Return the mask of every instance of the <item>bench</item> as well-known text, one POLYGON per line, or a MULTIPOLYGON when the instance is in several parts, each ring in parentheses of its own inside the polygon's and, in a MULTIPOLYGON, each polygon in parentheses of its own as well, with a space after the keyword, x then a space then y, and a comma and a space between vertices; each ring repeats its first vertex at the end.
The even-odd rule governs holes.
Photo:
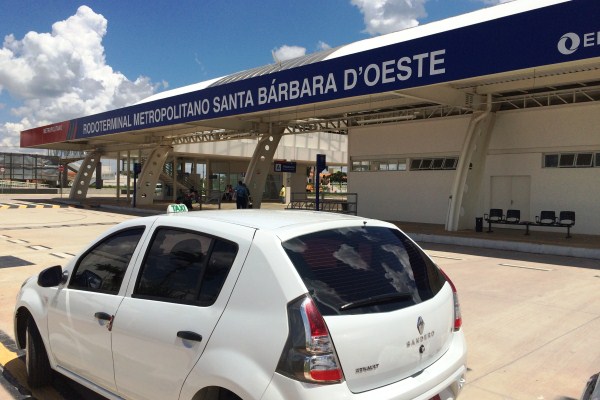
POLYGON ((571 238, 570 231, 571 227, 575 225, 575 211, 560 211, 558 219, 556 215, 555 211, 541 211, 539 216, 536 216, 536 220, 535 225, 540 226, 558 228, 567 228, 567 234, 566 238, 571 238))
POLYGON ((567 228, 567 234, 566 238, 571 238, 570 231, 571 227, 575 225, 575 211, 561 211, 557 219, 555 211, 541 211, 540 215, 535 217, 535 222, 529 221, 521 221, 520 216, 520 210, 511 209, 507 210, 507 214, 505 216, 502 209, 490 209, 489 214, 484 214, 484 219, 488 224, 488 233, 493 232, 491 228, 493 224, 516 225, 525 226, 526 229, 525 236, 530 234, 529 226, 551 227, 556 228, 567 228))
POLYGON ((490 214, 484 214, 484 219, 488 224, 488 233, 493 232, 491 228, 492 224, 502 224, 521 225, 525 225, 528 223, 520 221, 520 210, 512 209, 507 210, 507 214, 505 216, 502 209, 490 209, 490 214))

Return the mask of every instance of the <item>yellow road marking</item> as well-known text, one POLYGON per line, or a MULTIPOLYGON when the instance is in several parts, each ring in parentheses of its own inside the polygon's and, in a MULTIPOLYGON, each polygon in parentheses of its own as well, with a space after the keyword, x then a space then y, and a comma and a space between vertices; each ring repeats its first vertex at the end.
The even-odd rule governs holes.
POLYGON ((5 348, 4 345, 0 345, 0 364, 1 366, 5 366, 11 361, 17 358, 17 354, 5 348))
POLYGON ((67 205, 61 205, 39 204, 3 204, 1 205, 0 206, 0 210, 11 209, 28 209, 33 208, 37 209, 54 208, 69 208, 73 206, 67 205))
POLYGON ((36 389, 32 389, 28 387, 26 370, 24 362, 18 358, 16 353, 7 349, 4 344, 0 343, 0 364, 18 383, 21 387, 25 388, 31 392, 35 398, 47 400, 65 400, 52 386, 36 389))

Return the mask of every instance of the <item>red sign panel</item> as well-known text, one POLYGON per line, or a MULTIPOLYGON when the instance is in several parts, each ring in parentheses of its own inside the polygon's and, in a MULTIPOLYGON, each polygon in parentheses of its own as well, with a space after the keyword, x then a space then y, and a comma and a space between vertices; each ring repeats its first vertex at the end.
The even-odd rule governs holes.
POLYGON ((20 147, 31 147, 46 144, 60 142, 67 140, 70 125, 70 121, 68 121, 31 129, 21 132, 20 147))

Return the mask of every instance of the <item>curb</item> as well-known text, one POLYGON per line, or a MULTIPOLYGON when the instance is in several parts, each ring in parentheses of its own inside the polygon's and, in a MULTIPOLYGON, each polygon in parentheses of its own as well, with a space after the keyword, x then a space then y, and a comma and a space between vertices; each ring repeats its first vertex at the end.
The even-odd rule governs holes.
POLYGON ((433 243, 442 244, 450 244, 471 247, 475 247, 524 252, 548 255, 565 256, 600 260, 600 249, 579 248, 563 246, 519 242, 496 240, 491 240, 472 238, 466 238, 451 236, 436 235, 406 232, 415 242, 433 243))

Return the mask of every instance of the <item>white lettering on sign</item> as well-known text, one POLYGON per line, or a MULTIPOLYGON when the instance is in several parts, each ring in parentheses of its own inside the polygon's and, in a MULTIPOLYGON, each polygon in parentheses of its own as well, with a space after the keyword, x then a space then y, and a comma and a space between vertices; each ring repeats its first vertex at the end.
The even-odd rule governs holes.
POLYGON ((362 67, 344 70, 344 90, 352 90, 362 79, 365 85, 370 87, 382 84, 389 84, 398 81, 405 81, 413 77, 420 78, 427 76, 431 76, 445 74, 445 49, 414 55, 411 57, 406 56, 396 59, 388 60, 381 63, 376 63, 370 64, 366 67, 362 67))
POLYGON ((121 116, 102 120, 83 124, 83 134, 87 135, 106 132, 118 129, 127 128, 132 126, 130 122, 130 116, 128 115, 121 116))
POLYGON ((557 48, 560 53, 564 55, 569 55, 575 53, 581 46, 586 47, 600 46, 600 31, 598 32, 590 32, 580 35, 576 33, 572 32, 567 33, 561 36, 557 45, 557 48))
MULTIPOLYGON (((397 84, 413 79, 421 79, 446 73, 446 48, 412 55, 403 55, 378 62, 374 62, 361 66, 357 66, 334 72, 324 72, 298 79, 286 80, 272 79, 269 85, 257 86, 228 93, 225 86, 220 94, 164 106, 82 124, 82 136, 112 133, 121 130, 128 130, 149 125, 161 125, 200 119, 204 117, 217 117, 221 114, 252 110, 255 106, 276 105, 280 103, 284 107, 286 102, 302 100, 308 101, 313 97, 328 96, 332 98, 339 92, 365 89, 383 85, 397 84)), ((63 129, 58 126, 45 129, 63 129)))
POLYGON ((43 134, 53 133, 56 132, 64 130, 62 125, 54 125, 54 126, 43 128, 43 134))

